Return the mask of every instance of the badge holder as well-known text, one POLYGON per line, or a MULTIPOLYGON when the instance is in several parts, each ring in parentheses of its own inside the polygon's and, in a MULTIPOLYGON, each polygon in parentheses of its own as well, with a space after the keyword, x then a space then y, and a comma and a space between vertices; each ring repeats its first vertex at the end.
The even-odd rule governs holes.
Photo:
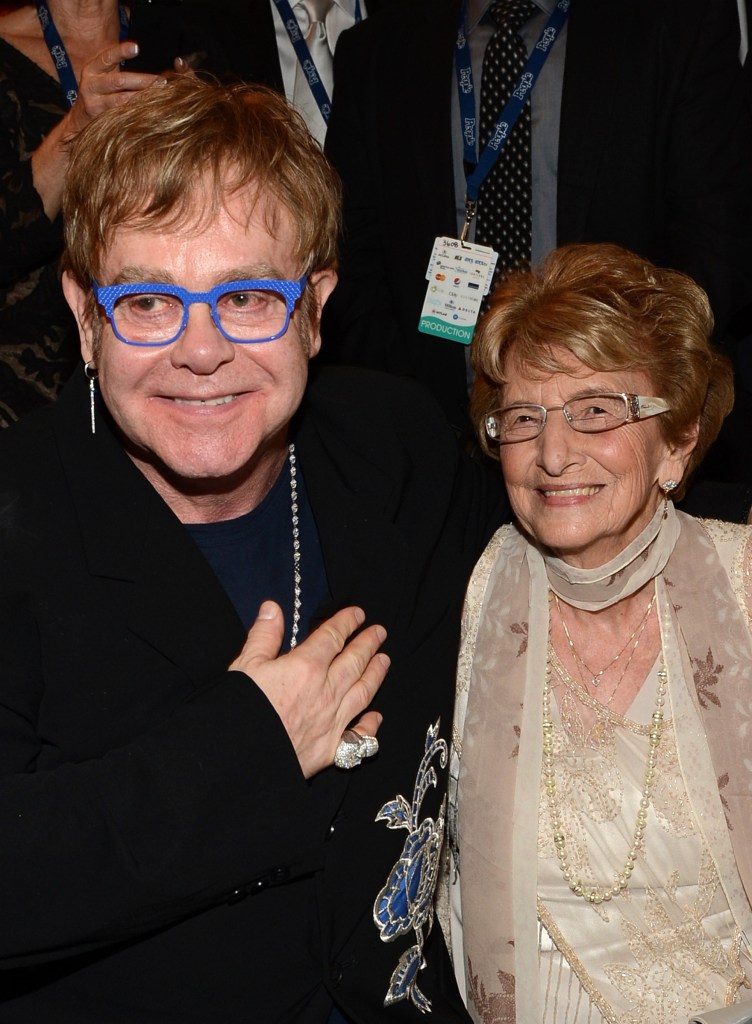
POLYGON ((468 0, 462 1, 455 50, 455 67, 461 116, 463 121, 463 147, 467 178, 467 191, 465 201, 465 221, 460 238, 438 237, 435 242, 426 274, 428 285, 418 327, 419 332, 469 345, 472 339, 483 299, 490 290, 498 255, 492 248, 465 241, 474 216, 480 189, 518 119, 541 70, 567 19, 571 0, 558 0, 538 40, 529 56, 515 88, 507 101, 481 154, 477 154, 475 94, 472 66, 467 36, 468 0))
POLYGON ((476 203, 467 199, 465 223, 459 239, 445 236, 436 238, 426 273, 428 284, 418 328, 422 333, 469 345, 472 339, 483 299, 489 293, 498 256, 492 248, 465 241, 475 213, 476 203))

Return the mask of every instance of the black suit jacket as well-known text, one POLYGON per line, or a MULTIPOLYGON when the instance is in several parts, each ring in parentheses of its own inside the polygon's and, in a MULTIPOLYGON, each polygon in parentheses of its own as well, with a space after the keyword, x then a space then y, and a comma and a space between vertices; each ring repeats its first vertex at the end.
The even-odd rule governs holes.
MULTIPOLYGON (((748 114, 742 102, 738 63, 738 25, 734 0, 635 0, 625 5, 603 0, 576 0, 569 16, 560 126, 557 208, 557 242, 611 241, 693 275, 708 290, 721 329, 735 311, 749 301, 752 287, 751 134, 748 114)), ((430 386, 454 422, 463 422, 466 402, 463 346, 419 334, 417 326, 426 286, 425 272, 435 236, 456 233, 450 114, 451 93, 456 87, 452 63, 459 7, 458 0, 417 0, 399 8, 400 33, 393 32, 395 14, 385 13, 347 32, 340 41, 335 60, 335 93, 326 149, 344 179, 345 222, 340 281, 325 314, 325 355, 332 360, 372 366, 420 378, 430 386)))
MULTIPOLYGON (((322 1022, 333 999, 357 1021, 415 1021, 419 1012, 406 999, 383 1008, 393 972, 419 941, 409 924, 387 943, 374 923, 373 904, 398 867, 408 831, 375 818, 399 794, 411 803, 431 725, 448 741, 460 605, 469 570, 501 512, 498 484, 459 457, 452 433, 420 388, 359 371, 332 370, 311 386, 293 432, 318 530, 332 596, 320 615, 354 602, 387 628, 392 667, 374 705, 384 714, 378 758, 349 773, 331 768, 306 783, 277 714, 245 674, 226 672, 246 633, 220 584, 187 532, 123 452, 100 409, 96 436, 90 435, 83 375, 69 384, 56 405, 0 436, 0 903, 0 1021, 97 1022, 322 1022)), ((441 1021, 465 1021, 439 931, 422 921, 426 965, 416 981, 441 1021)), ((438 819, 446 775, 438 753, 431 761, 438 785, 429 785, 418 817, 438 819)))
POLYGON ((194 67, 228 81, 240 80, 260 83, 283 92, 282 76, 278 58, 271 6, 268 0, 215 0, 208 4, 203 0, 180 0, 177 7, 163 7, 159 3, 152 9, 141 12, 139 23, 143 32, 152 27, 162 37, 164 47, 168 37, 180 56, 188 57, 194 67))
POLYGON ((283 82, 277 50, 273 16, 269 0, 214 0, 209 4, 201 0, 190 0, 191 17, 205 26, 207 33, 213 35, 223 55, 227 69, 240 79, 261 83, 283 93, 283 82))

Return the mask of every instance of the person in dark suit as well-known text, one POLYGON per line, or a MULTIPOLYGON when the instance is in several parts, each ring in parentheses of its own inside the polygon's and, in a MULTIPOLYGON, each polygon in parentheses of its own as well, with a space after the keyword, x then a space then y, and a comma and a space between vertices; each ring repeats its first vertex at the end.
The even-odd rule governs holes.
MULTIPOLYGON (((212 38, 225 66, 236 76, 246 81, 264 84, 284 94, 303 116, 313 134, 323 143, 326 131, 326 125, 310 90, 297 84, 300 77, 299 62, 284 26, 282 14, 277 11, 273 0, 218 0, 209 6, 202 0, 187 0, 187 10, 194 25, 203 24, 206 36, 212 38)), ((331 0, 324 20, 327 45, 331 54, 335 53, 341 33, 382 8, 384 0, 331 0)), ((290 6, 304 39, 311 26, 309 12, 302 5, 302 0, 290 0, 290 6)), ((320 68, 325 85, 331 92, 331 57, 328 57, 329 68, 320 68)))
POLYGON ((56 406, 29 417, 0 437, 0 872, 4 927, 0 931, 0 1020, 177 1024, 417 1020, 430 1006, 437 1021, 466 1021, 432 905, 444 825, 443 804, 460 606, 471 564, 502 513, 501 489, 457 452, 452 432, 419 386, 360 370, 327 369, 308 382, 308 359, 318 351, 320 310, 334 284, 339 195, 331 169, 300 120, 275 93, 255 87, 218 85, 179 75, 97 120, 74 145, 64 205, 67 243, 64 288, 78 321, 86 369, 69 382, 56 406))
MULTIPOLYGON (((739 81, 738 51, 739 33, 735 0, 638 0, 625 6, 598 0, 579 0, 571 6, 567 27, 546 63, 560 61, 564 70, 557 92, 562 107, 553 127, 554 194, 541 194, 533 168, 533 222, 544 205, 552 222, 548 244, 532 250, 535 263, 556 245, 577 241, 614 241, 658 264, 686 271, 708 291, 715 314, 719 339, 735 312, 749 302, 752 223, 749 168, 752 164, 752 135, 739 81)), ((459 0, 418 0, 400 8, 398 33, 388 11, 343 35, 335 59, 336 87, 326 149, 344 181, 344 229, 340 280, 324 321, 325 354, 334 361, 372 366, 421 379, 431 388, 458 429, 466 426, 467 384, 464 346, 417 332, 426 285, 425 272, 436 235, 458 236, 463 196, 456 194, 455 180, 462 184, 461 149, 452 138, 451 111, 457 89, 452 62, 460 11, 459 0)), ((535 106, 540 79, 532 94, 534 161, 542 111, 535 106)), ((542 25, 550 4, 540 0, 542 25)))

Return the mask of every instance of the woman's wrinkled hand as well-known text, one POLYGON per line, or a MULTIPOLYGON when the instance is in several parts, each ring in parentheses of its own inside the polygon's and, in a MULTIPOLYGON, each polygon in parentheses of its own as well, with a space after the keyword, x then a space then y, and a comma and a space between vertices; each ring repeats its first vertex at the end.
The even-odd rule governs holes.
POLYGON ((34 186, 41 199, 46 216, 52 221, 60 213, 64 180, 69 158, 69 143, 76 135, 101 113, 114 106, 126 103, 140 91, 166 81, 163 77, 152 74, 122 70, 120 64, 137 55, 139 46, 133 41, 125 41, 108 47, 84 65, 79 75, 78 94, 73 106, 45 138, 32 155, 31 163, 34 186))
POLYGON ((156 75, 142 72, 131 72, 121 69, 121 63, 138 55, 138 46, 136 42, 129 40, 108 47, 84 65, 79 78, 77 99, 66 117, 68 121, 67 130, 70 134, 77 133, 98 115, 113 106, 124 104, 136 93, 152 85, 160 78, 156 75))

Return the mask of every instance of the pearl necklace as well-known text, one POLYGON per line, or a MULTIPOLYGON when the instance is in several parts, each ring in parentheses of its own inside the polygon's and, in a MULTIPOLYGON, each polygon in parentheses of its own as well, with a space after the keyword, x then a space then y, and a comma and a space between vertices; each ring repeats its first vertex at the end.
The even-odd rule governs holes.
POLYGON ((622 870, 616 873, 614 885, 609 886, 586 886, 577 876, 573 868, 569 865, 566 844, 557 797, 555 776, 553 724, 551 716, 551 662, 550 657, 547 661, 543 695, 543 773, 555 849, 563 876, 573 894, 593 904, 599 904, 621 894, 626 889, 634 868, 637 856, 643 844, 656 767, 664 715, 663 710, 667 688, 668 674, 662 662, 658 674, 658 687, 649 738, 649 745, 642 794, 640 799, 632 841, 622 870))
POLYGON ((296 455, 294 442, 288 445, 290 477, 291 512, 293 547, 293 565, 294 595, 293 618, 290 645, 290 649, 296 648, 299 629, 301 601, 300 543, 299 530, 296 455))

